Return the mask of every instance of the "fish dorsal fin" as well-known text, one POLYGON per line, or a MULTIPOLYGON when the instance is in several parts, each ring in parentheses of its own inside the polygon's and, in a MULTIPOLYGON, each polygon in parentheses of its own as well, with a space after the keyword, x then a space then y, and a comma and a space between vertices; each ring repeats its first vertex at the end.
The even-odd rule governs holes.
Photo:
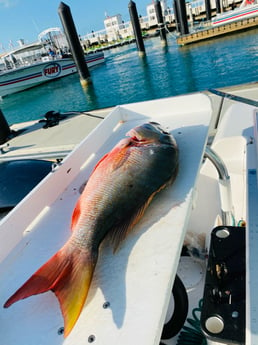
POLYGON ((97 163, 93 169, 93 171, 91 172, 91 176, 93 173, 97 168, 109 155, 109 153, 108 153, 104 155, 97 163))
MULTIPOLYGON (((74 230, 80 216, 81 212, 81 197, 80 197, 73 211, 71 222, 71 228, 72 232, 74 230)), ((99 165, 99 164, 105 160, 108 155, 108 153, 102 157, 98 162, 91 173, 91 176, 93 173, 99 165)), ((82 189, 82 194, 85 187, 85 186, 82 189)), ((84 184, 86 185, 87 183, 84 184)))
POLYGON ((156 192, 154 192, 144 204, 130 215, 126 220, 111 230, 110 234, 109 234, 113 248, 113 252, 116 252, 119 247, 121 243, 126 237, 130 231, 142 217, 146 209, 152 200, 156 192))
MULTIPOLYGON (((119 151, 124 148, 127 143, 128 145, 128 139, 124 140, 124 145, 118 145, 110 152, 106 154, 98 161, 90 175, 91 176, 102 162, 109 157, 111 158, 116 157, 117 157, 109 166, 111 170, 115 170, 116 169, 122 165, 125 159, 123 154, 119 155, 115 154, 119 151)), ((71 224, 71 228, 72 232, 74 230, 80 216, 81 212, 81 198, 83 197, 80 197, 74 209, 72 216, 71 224)))
POLYGON ((127 148, 131 143, 131 139, 129 138, 124 138, 109 152, 102 157, 98 162, 94 168, 91 174, 93 174, 95 170, 99 167, 99 165, 103 163, 104 160, 109 159, 109 168, 112 170, 119 168, 124 162, 127 158, 127 155, 124 153, 127 148))
POLYGON ((71 228, 72 232, 74 230, 80 216, 81 211, 81 207, 80 202, 81 198, 80 197, 75 207, 72 215, 71 224, 71 228))

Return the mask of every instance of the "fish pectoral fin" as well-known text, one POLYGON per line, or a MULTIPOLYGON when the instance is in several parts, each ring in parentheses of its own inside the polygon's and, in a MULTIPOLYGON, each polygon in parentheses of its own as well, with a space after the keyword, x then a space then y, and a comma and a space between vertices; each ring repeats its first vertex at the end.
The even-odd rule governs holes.
POLYGON ((78 249, 72 250, 70 249, 69 242, 60 250, 25 282, 6 302, 4 305, 5 309, 14 303, 22 299, 51 290, 55 293, 59 301, 64 320, 64 336, 66 337, 71 331, 76 322, 79 317, 87 296, 97 258, 93 257, 86 252, 83 252, 78 249))
POLYGON ((127 219, 117 226, 112 229, 110 233, 111 242, 113 246, 113 252, 116 252, 119 247, 121 243, 126 237, 130 231, 138 222, 142 217, 146 209, 152 200, 156 193, 155 191, 143 205, 130 215, 127 219))

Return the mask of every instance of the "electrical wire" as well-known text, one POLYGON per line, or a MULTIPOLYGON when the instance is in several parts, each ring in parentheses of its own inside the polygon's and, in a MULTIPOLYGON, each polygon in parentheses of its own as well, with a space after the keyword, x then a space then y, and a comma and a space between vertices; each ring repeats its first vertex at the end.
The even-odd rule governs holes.
POLYGON ((191 327, 187 326, 183 326, 183 329, 178 336, 177 345, 207 345, 207 341, 204 335, 201 330, 200 321, 200 320, 197 315, 197 313, 201 313, 203 301, 202 298, 199 302, 198 307, 193 309, 192 312, 193 319, 189 318, 187 318, 187 322, 189 323, 191 327))

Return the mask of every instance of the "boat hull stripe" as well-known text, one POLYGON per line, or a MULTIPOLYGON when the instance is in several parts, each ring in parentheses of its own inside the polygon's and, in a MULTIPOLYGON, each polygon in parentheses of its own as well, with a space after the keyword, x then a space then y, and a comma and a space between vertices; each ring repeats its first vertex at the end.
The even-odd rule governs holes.
POLYGON ((25 76, 18 78, 13 79, 5 81, 6 82, 0 82, 0 86, 4 86, 14 84, 25 81, 37 78, 42 77, 42 72, 38 73, 37 73, 25 76))
POLYGON ((258 9, 255 9, 257 10, 247 12, 241 13, 237 15, 235 15, 229 16, 220 20, 214 21, 213 24, 217 24, 233 20, 234 19, 236 19, 247 16, 248 15, 254 14, 258 14, 258 9))

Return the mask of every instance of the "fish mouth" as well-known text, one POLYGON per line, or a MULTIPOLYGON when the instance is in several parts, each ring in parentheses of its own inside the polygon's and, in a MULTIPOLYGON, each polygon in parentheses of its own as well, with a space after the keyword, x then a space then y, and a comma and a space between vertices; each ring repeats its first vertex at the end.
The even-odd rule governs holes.
POLYGON ((131 139, 134 141, 139 143, 146 142, 146 139, 141 137, 136 131, 134 135, 130 135, 131 139))

